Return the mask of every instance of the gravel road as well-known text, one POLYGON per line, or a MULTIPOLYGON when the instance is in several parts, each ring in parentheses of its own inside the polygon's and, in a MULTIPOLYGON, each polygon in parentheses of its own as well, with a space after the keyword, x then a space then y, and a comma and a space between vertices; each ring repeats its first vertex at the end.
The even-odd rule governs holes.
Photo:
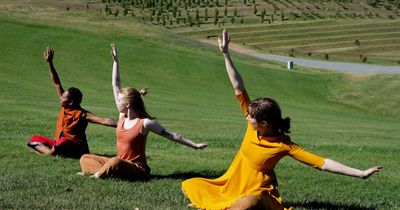
POLYGON ((307 67, 324 69, 336 71, 345 73, 368 74, 400 74, 400 66, 385 66, 365 64, 338 62, 320 61, 289 57, 275 55, 258 53, 256 52, 247 52, 252 56, 263 59, 278 61, 287 63, 288 61, 292 61, 295 67, 297 65, 307 67))

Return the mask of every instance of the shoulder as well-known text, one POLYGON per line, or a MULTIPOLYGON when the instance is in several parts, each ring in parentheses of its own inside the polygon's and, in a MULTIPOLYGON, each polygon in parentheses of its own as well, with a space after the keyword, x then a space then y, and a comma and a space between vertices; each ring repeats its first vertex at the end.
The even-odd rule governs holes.
POLYGON ((142 120, 144 128, 145 127, 149 127, 160 124, 156 121, 156 120, 148 118, 143 118, 142 120))
POLYGON ((86 110, 81 107, 77 108, 75 112, 81 116, 79 117, 86 119, 94 117, 96 117, 96 115, 87 110, 86 110))
POLYGON ((80 108, 79 111, 82 117, 85 118, 88 116, 94 116, 92 115, 96 116, 94 114, 89 111, 82 108, 80 108))

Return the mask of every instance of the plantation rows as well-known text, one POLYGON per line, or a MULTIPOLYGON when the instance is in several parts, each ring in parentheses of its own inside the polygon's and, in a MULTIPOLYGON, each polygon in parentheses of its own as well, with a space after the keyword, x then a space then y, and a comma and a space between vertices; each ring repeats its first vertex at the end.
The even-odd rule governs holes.
POLYGON ((265 52, 293 56, 322 56, 326 59, 337 57, 347 57, 360 58, 362 62, 367 62, 369 58, 379 55, 388 54, 392 63, 400 63, 399 37, 400 31, 400 0, 302 0, 167 0, 94 0, 88 2, 88 6, 95 8, 101 13, 111 17, 132 16, 142 21, 168 28, 176 33, 195 38, 214 38, 220 34, 222 28, 229 28, 232 36, 232 41, 265 52))
MULTIPOLYGON (((334 1, 322 0, 318 1, 282 0, 275 1, 271 0, 102 0, 100 10, 104 10, 105 14, 117 16, 122 15, 131 15, 152 23, 158 25, 162 25, 169 28, 201 27, 212 27, 230 25, 256 24, 258 23, 269 24, 300 20, 305 21, 309 20, 359 18, 359 19, 378 18, 397 19, 399 15, 400 0, 393 1, 375 1, 371 0, 365 1, 357 0, 349 1, 341 0, 334 1)), ((98 1, 89 1, 90 4, 98 4, 98 1)))
MULTIPOLYGON (((334 31, 344 30, 362 30, 367 31, 375 29, 384 29, 391 30, 395 31, 399 29, 400 25, 400 21, 374 21, 376 22, 368 21, 361 22, 326 21, 320 21, 306 22, 302 22, 288 23, 283 24, 271 25, 250 25, 238 27, 231 27, 230 30, 231 34, 236 38, 241 38, 262 36, 269 35, 286 35, 296 33, 296 37, 301 33, 312 33, 314 32, 319 33, 328 32, 330 33, 334 31)), ((179 33, 183 35, 188 36, 199 38, 204 38, 208 36, 219 35, 221 31, 218 27, 217 29, 191 30, 179 31, 179 33)))
MULTIPOLYGON (((358 58, 363 62, 367 62, 369 58, 373 58, 383 54, 388 55, 389 59, 398 62, 400 59, 400 21, 394 20, 387 20, 385 21, 312 21, 271 25, 263 25, 261 24, 230 28, 232 42, 270 53, 294 56, 322 56, 326 59, 337 57, 349 57, 358 58)), ((193 30, 179 31, 180 34, 197 38, 210 39, 220 35, 222 29, 207 29, 203 30, 193 30)))

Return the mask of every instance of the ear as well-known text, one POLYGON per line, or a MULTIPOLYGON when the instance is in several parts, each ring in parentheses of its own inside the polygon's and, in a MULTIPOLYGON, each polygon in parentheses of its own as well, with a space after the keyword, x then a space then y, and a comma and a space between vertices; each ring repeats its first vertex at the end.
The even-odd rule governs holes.
POLYGON ((130 109, 129 108, 131 107, 131 103, 127 102, 125 104, 126 108, 130 109))
POLYGON ((260 124, 264 127, 269 127, 268 123, 267 122, 263 120, 263 122, 262 120, 260 124))

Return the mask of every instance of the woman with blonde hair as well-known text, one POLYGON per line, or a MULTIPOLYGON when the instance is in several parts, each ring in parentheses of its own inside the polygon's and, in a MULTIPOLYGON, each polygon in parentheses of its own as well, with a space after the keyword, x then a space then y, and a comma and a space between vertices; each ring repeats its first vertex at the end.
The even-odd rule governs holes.
POLYGON ((142 97, 147 93, 146 89, 139 90, 129 87, 121 89, 120 84, 119 64, 116 46, 112 43, 112 56, 113 60, 112 83, 115 101, 119 114, 119 119, 116 131, 117 157, 110 158, 94 155, 84 155, 80 160, 81 168, 83 174, 90 174, 96 178, 118 178, 131 181, 138 180, 144 180, 150 178, 150 167, 148 166, 145 152, 147 136, 149 132, 153 132, 170 140, 195 149, 202 149, 208 146, 206 143, 196 143, 175 133, 168 131, 162 126, 152 117, 146 111, 142 97))

